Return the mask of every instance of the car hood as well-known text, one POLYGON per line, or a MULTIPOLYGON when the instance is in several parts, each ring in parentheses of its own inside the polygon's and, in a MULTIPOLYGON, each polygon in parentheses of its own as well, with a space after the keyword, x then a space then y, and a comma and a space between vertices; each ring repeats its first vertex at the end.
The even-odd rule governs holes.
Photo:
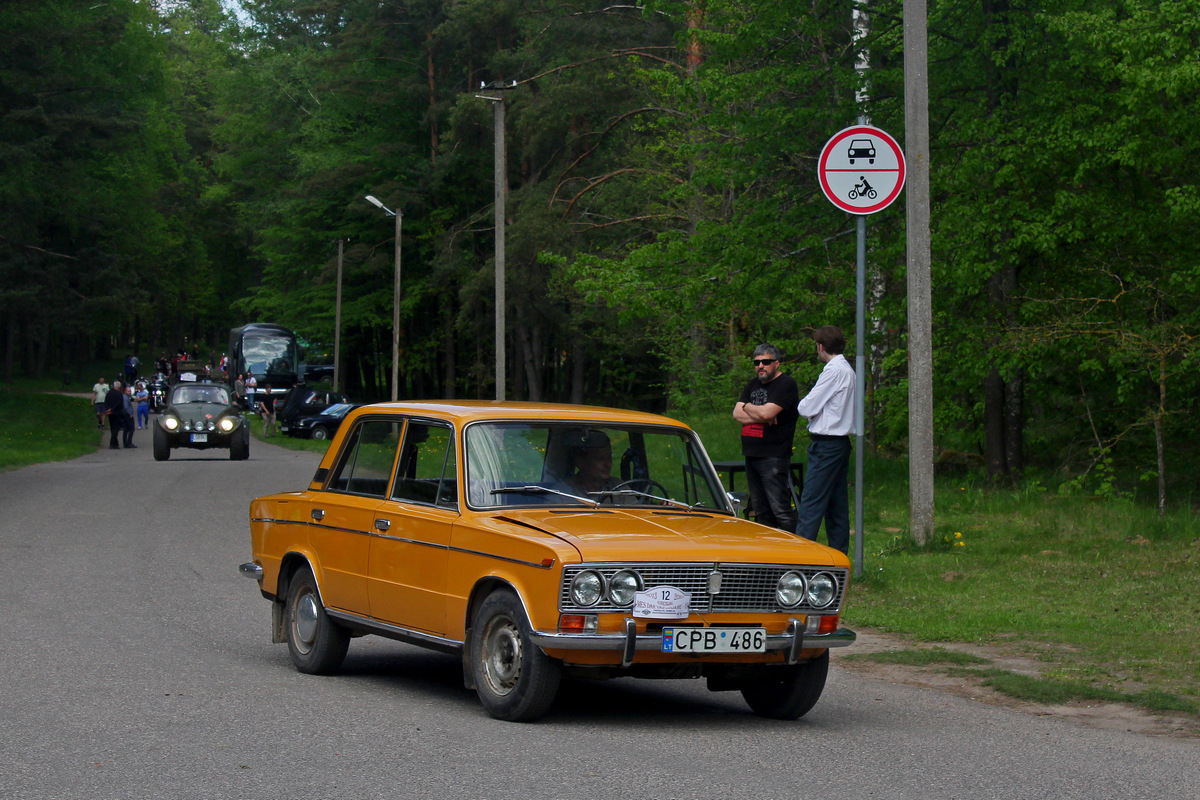
POLYGON ((188 404, 173 405, 168 409, 168 413, 173 413, 182 420, 198 420, 211 419, 215 420, 225 415, 236 414, 236 410, 226 405, 215 403, 186 403, 188 404))
POLYGON ((534 510, 516 509, 498 513, 495 520, 538 530, 566 541, 578 550, 584 562, 674 561, 812 564, 849 567, 849 559, 840 552, 780 530, 726 515, 678 510, 656 506, 633 509, 606 508, 595 510, 534 510))

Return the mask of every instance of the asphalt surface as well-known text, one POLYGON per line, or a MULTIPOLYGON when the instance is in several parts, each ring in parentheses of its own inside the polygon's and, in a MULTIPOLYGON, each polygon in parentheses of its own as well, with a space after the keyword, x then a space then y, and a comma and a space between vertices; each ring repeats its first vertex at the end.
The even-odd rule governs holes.
POLYGON ((255 495, 303 488, 315 469, 317 457, 252 441, 250 461, 230 462, 225 451, 175 451, 168 462, 153 462, 148 432, 137 433, 138 450, 101 450, 80 459, 0 474, 0 798, 821 798, 1186 799, 1200 798, 1200 740, 1101 730, 1000 708, 928 689, 891 684, 838 669, 836 652, 824 697, 802 721, 787 723, 753 717, 737 694, 710 694, 699 681, 568 683, 550 714, 535 725, 492 721, 463 687, 456 659, 375 638, 354 639, 343 674, 325 679, 294 672, 284 646, 269 643, 269 605, 236 567, 249 556, 247 506, 255 495))

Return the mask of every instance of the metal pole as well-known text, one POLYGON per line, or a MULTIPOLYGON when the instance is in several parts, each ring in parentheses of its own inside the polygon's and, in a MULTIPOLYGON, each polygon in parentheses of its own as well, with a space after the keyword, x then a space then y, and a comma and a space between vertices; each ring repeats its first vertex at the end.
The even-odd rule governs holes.
POLYGON ((391 399, 394 402, 398 400, 398 375, 401 289, 401 252, 402 212, 397 210, 395 214, 395 240, 394 244, 395 261, 393 311, 392 354, 391 399))
POLYGON ((864 540, 864 419, 865 397, 865 300, 866 246, 866 215, 858 215, 857 220, 856 315, 856 401, 854 426, 856 438, 855 447, 855 532, 854 575, 861 575, 863 568, 864 540))
POLYGON ((335 312, 334 350, 333 357, 334 364, 333 387, 335 392, 340 390, 340 337, 341 315, 343 262, 344 240, 339 238, 338 243, 337 278, 336 287, 335 312))
POLYGON ((505 401, 506 391, 505 379, 506 375, 505 302, 505 202, 507 190, 506 148, 505 141, 505 106, 504 97, 502 93, 493 101, 495 134, 494 153, 495 211, 495 367, 496 400, 505 401))

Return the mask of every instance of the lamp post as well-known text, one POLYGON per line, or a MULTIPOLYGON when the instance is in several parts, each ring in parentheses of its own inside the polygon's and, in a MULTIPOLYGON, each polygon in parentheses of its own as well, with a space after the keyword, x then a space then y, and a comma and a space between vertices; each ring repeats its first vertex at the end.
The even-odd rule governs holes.
POLYGON ((401 270, 401 250, 402 212, 394 212, 372 195, 366 195, 366 200, 395 219, 394 251, 395 255, 393 309, 392 354, 391 399, 394 402, 398 400, 398 370, 401 270))

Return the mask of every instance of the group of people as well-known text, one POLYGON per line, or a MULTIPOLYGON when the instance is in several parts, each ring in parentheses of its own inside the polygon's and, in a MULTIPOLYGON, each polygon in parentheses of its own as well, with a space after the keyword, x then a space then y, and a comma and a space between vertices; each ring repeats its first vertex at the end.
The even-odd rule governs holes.
POLYGON ((110 386, 101 376, 92 388, 93 403, 99 429, 108 427, 110 434, 110 449, 134 448, 133 435, 135 428, 142 429, 149 426, 149 391, 144 381, 126 382, 116 378, 110 386))
POLYGON ((854 419, 856 374, 843 354, 846 342, 839 328, 825 325, 814 332, 817 359, 824 365, 815 386, 801 399, 795 379, 779 371, 782 354, 774 345, 763 343, 754 350, 752 357, 756 375, 746 386, 732 413, 735 420, 742 424, 741 440, 751 504, 757 521, 815 541, 823 521, 829 546, 848 554, 849 534, 848 468, 854 419), (810 441, 807 452, 807 468, 798 507, 793 509, 789 473, 794 434, 799 417, 807 418, 810 441))
POLYGON ((263 422, 263 437, 271 437, 277 434, 275 423, 275 397, 272 393, 272 386, 268 383, 264 384, 261 393, 258 389, 257 381, 253 374, 238 374, 233 383, 235 402, 244 403, 250 412, 259 414, 263 422))

